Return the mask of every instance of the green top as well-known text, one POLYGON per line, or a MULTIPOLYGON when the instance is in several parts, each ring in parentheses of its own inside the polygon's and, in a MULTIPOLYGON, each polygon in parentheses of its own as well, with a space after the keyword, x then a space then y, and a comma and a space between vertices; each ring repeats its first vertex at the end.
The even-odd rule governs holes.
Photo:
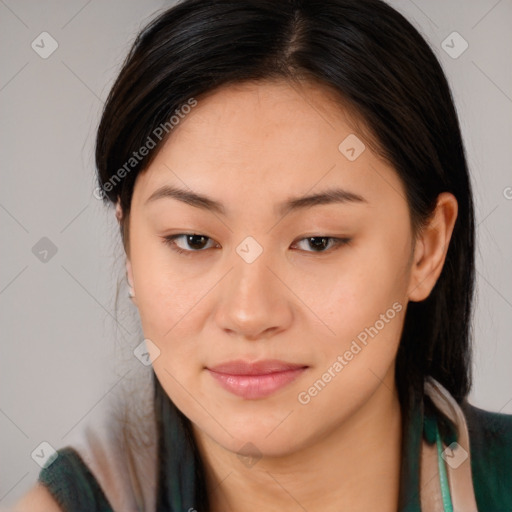
MULTIPOLYGON (((487 412, 465 403, 460 405, 467 422, 470 444, 470 457, 475 497, 479 512, 512 512, 512 415, 487 412)), ((68 446, 59 450, 57 459, 47 467, 40 470, 39 481, 46 486, 59 505, 67 512, 83 511, 114 512, 98 482, 74 448, 68 446)), ((169 406, 162 418, 165 434, 159 453, 173 453, 174 457, 168 457, 166 469, 167 489, 160 489, 157 504, 158 512, 170 511, 185 512, 194 507, 197 481, 190 445, 185 442, 183 428, 178 420, 174 406, 169 402, 169 406)), ((447 446, 455 439, 454 432, 441 428, 440 415, 425 415, 422 401, 413 401, 409 415, 404 414, 404 435, 402 441, 402 461, 400 485, 399 512, 421 512, 420 497, 420 458, 422 439, 430 443, 437 443, 438 432, 442 432, 443 441, 447 446)), ((443 497, 448 507, 452 504, 448 495, 443 497)), ((444 471, 441 467, 441 478, 444 471)))
POLYGON ((58 457, 51 465, 41 470, 39 476, 39 481, 46 486, 62 509, 67 512, 81 511, 98 512, 114 512, 93 474, 89 470, 78 453, 72 447, 68 446, 57 451, 58 457))

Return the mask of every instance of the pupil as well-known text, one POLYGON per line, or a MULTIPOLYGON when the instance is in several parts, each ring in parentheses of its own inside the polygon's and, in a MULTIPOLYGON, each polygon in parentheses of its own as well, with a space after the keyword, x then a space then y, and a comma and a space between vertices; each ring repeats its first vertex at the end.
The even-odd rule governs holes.
POLYGON ((195 248, 198 248, 194 246, 196 245, 200 245, 200 246, 204 245, 204 243, 205 237, 201 235, 189 235, 188 237, 188 241, 189 245, 195 248), (197 240, 200 239, 200 241, 197 240))
POLYGON ((314 248, 319 248, 321 249, 326 247, 327 245, 327 241, 328 239, 324 237, 312 237, 308 240, 310 240, 310 242, 314 248), (319 245, 315 243, 311 243, 316 240, 316 241, 320 240, 321 241, 319 245))
MULTIPOLYGON (((318 249, 325 249, 328 244, 328 238, 324 237, 310 237, 309 242, 313 248, 318 249)), ((188 235, 188 244, 196 249, 199 244, 200 248, 204 246, 206 237, 199 235, 188 235)))

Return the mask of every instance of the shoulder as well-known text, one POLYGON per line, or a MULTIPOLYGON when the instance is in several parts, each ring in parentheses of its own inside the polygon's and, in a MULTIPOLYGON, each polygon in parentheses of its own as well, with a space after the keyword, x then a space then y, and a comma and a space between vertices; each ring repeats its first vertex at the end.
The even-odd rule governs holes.
POLYGON ((13 512, 64 512, 50 492, 45 486, 38 482, 35 486, 30 489, 18 502, 14 507, 13 512))
POLYGON ((100 512, 112 512, 112 508, 106 498, 97 480, 83 461, 76 450, 68 446, 57 451, 57 457, 53 462, 40 471, 37 484, 17 505, 16 512, 51 512, 93 510, 100 512))
POLYGON ((471 464, 476 497, 480 503, 494 503, 498 496, 503 501, 499 505, 502 510, 512 511, 512 415, 491 412, 473 406, 466 402, 461 405, 466 419, 470 442, 471 464))
POLYGON ((489 457, 499 460, 507 461, 512 465, 512 415, 492 412, 475 407, 466 402, 461 407, 466 418, 468 429, 470 435, 471 447, 477 450, 483 449, 487 452, 489 457), (493 451, 494 447, 498 449, 493 451))

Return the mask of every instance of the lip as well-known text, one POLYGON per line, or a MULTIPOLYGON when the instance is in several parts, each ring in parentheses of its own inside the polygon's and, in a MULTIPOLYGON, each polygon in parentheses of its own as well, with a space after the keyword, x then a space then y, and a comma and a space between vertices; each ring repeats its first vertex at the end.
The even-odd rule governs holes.
POLYGON ((266 360, 254 362, 249 362, 241 360, 234 360, 211 367, 206 368, 212 376, 223 388, 232 393, 245 399, 258 399, 267 397, 276 392, 290 383, 300 376, 308 367, 304 365, 291 363, 278 360, 266 360))

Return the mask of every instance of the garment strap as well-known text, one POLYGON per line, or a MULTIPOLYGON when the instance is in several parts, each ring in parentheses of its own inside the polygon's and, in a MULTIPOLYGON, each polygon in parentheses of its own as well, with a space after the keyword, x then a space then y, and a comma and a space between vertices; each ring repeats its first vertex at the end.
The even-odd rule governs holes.
MULTIPOLYGON (((466 421, 462 409, 448 391, 439 382, 429 377, 425 383, 425 392, 439 411, 454 425, 457 433, 457 440, 446 446, 440 436, 436 426, 436 436, 439 486, 435 486, 439 501, 443 504, 445 512, 478 512, 475 496, 471 468, 471 458, 469 436, 466 421), (451 503, 452 509, 445 507, 451 503), (445 497, 450 497, 450 503, 445 497)), ((435 508, 428 508, 428 500, 422 498, 422 512, 434 512, 435 508)), ((422 457, 427 453, 430 447, 425 439, 422 444, 422 457)), ((422 488, 424 482, 422 478, 422 488)))
POLYGON ((449 485, 444 460, 442 456, 443 452, 442 442, 440 437, 439 430, 436 423, 436 443, 438 455, 438 461, 439 475, 441 494, 444 512, 454 512, 451 499, 449 485))

